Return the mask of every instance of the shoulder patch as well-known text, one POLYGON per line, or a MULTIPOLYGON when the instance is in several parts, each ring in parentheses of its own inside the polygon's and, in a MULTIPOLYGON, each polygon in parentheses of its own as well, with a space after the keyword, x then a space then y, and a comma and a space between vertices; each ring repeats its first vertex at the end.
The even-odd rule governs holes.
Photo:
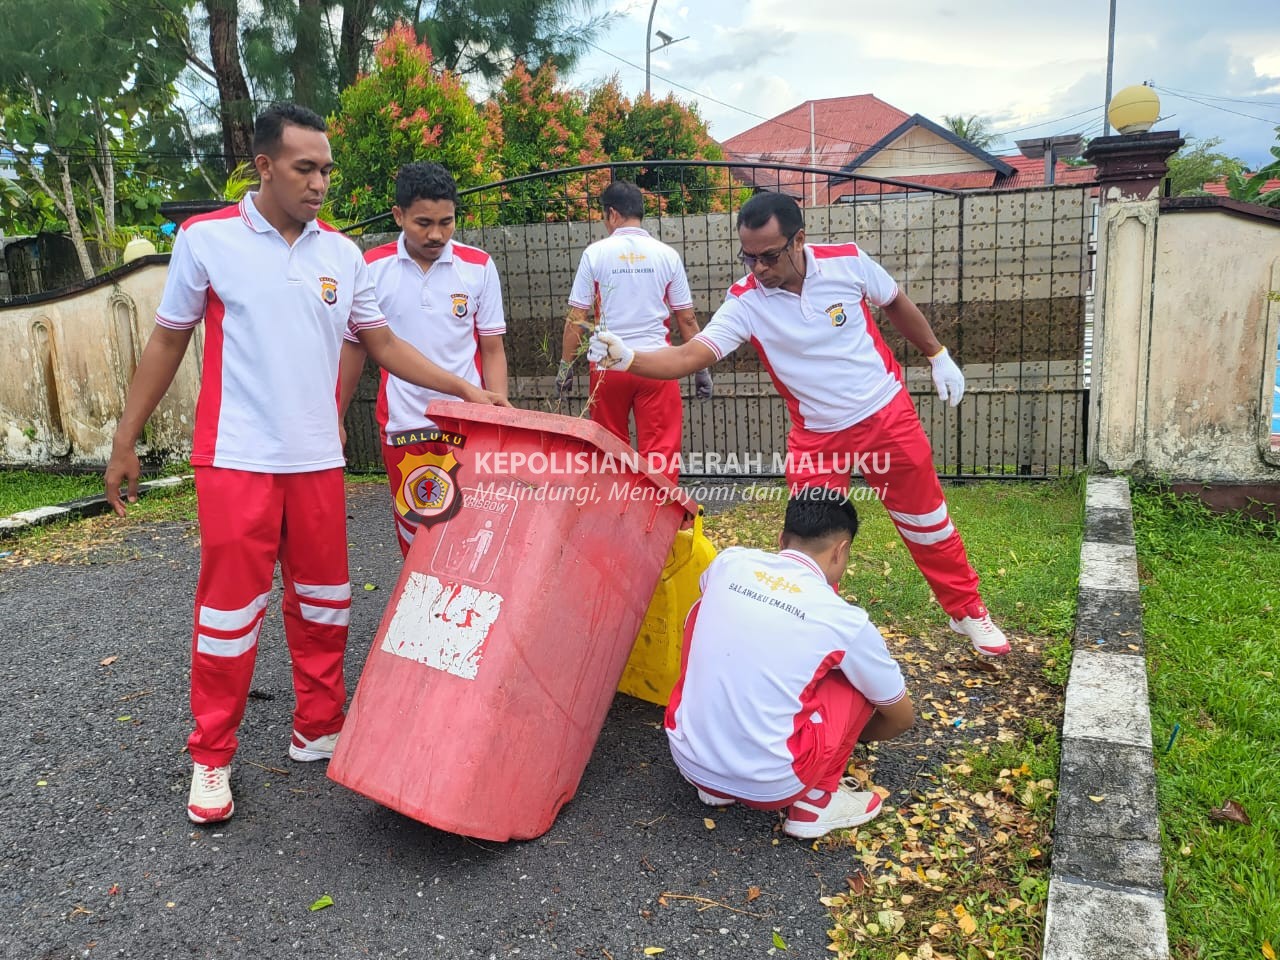
POLYGON ((454 257, 468 263, 483 265, 489 262, 490 256, 484 251, 478 248, 454 241, 454 257))
POLYGON ((371 249, 364 253, 364 258, 367 263, 373 263, 384 258, 396 256, 398 251, 398 245, 397 241, 393 241, 371 249))
POLYGON ((808 244, 816 260, 821 259, 841 257, 856 257, 860 255, 856 244, 851 242, 840 244, 808 244))
POLYGON ((749 291, 757 288, 757 282, 754 274, 749 274, 743 279, 729 288, 729 295, 736 297, 740 297, 749 291))

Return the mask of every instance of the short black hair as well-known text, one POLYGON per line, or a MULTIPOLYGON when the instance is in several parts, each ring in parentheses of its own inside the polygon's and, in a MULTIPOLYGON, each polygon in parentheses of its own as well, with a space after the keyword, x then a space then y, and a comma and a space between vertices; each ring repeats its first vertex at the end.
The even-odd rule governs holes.
POLYGON ((451 201, 456 207, 458 199, 457 185, 451 173, 440 164, 432 162, 414 162, 403 165, 397 174, 395 184, 395 203, 402 210, 406 210, 418 199, 451 201))
POLYGON ((793 493, 787 505, 783 529, 783 542, 795 540, 808 541, 825 540, 834 537, 847 535, 851 541, 856 535, 859 525, 857 512, 845 491, 819 486, 804 487, 793 493))
POLYGON ((776 218, 780 230, 784 236, 793 236, 804 227, 803 215, 798 203, 790 196, 780 193, 768 191, 763 191, 754 195, 740 208, 737 219, 737 228, 759 229, 765 226, 771 218, 776 218))
POLYGON ((636 184, 628 181, 614 181, 602 191, 600 198, 601 204, 605 210, 612 209, 625 219, 642 219, 644 215, 644 199, 642 191, 636 184))
POLYGON ((273 157, 281 144, 283 130, 286 125, 298 126, 322 132, 327 132, 327 124, 323 117, 308 108, 292 103, 277 103, 270 107, 257 117, 255 122, 252 149, 254 155, 264 154, 273 157))

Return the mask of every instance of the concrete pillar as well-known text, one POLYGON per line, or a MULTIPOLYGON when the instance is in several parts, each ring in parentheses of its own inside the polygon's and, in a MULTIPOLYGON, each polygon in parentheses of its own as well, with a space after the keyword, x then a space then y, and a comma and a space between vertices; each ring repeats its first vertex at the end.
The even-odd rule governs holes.
POLYGON ((1089 460, 1092 469, 1107 471, 1129 470, 1143 463, 1146 410, 1146 388, 1153 293, 1152 280, 1161 183, 1167 172, 1167 159, 1185 143, 1176 131, 1095 138, 1083 156, 1097 166, 1100 197, 1095 283, 1095 306, 1090 413, 1089 460))

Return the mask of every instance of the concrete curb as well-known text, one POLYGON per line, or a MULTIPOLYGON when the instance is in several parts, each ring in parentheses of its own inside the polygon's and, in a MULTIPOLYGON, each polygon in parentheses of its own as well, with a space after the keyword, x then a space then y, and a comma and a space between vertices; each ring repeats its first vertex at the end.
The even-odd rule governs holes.
MULTIPOLYGON (((56 505, 35 508, 13 514, 0 520, 0 540, 37 526, 64 519, 76 519, 105 513, 110 509, 104 494, 77 499, 56 505)), ((194 479, 191 475, 155 479, 138 484, 140 495, 153 490, 178 486, 194 479)))
POLYGON ((1046 960, 1169 960, 1141 611, 1128 479, 1091 477, 1087 481, 1084 541, 1082 545, 1074 652, 1066 695, 1054 847, 1042 958, 1046 960))

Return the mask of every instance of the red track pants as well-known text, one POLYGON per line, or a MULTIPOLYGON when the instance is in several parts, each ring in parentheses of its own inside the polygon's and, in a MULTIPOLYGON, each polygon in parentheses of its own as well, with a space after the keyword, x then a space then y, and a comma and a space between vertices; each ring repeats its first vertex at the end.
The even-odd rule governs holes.
POLYGON ((647 458, 652 455, 652 463, 674 483, 679 482, 678 459, 682 443, 683 406, 678 382, 657 380, 637 376, 625 371, 610 370, 602 371, 593 365, 590 373, 591 419, 625 442, 630 443, 629 419, 634 409, 638 452, 647 458))
POLYGON ((339 731, 343 725, 345 693, 343 666, 350 606, 343 475, 341 468, 295 474, 266 474, 212 467, 195 467, 202 563, 196 591, 191 674, 191 706, 196 726, 187 743, 194 762, 218 767, 229 763, 239 743, 236 733, 244 713, 257 651, 257 642, 271 591, 276 561, 280 561, 284 586, 283 615, 295 690, 294 730, 308 740, 339 731))
POLYGON ((933 463, 931 446, 905 388, 885 407, 866 419, 835 433, 818 433, 793 426, 788 437, 787 482, 792 491, 806 486, 820 486, 847 491, 850 485, 850 469, 857 470, 882 501, 915 562, 945 612, 959 620, 973 604, 981 604, 977 574, 970 565, 960 535, 952 523, 933 463))

